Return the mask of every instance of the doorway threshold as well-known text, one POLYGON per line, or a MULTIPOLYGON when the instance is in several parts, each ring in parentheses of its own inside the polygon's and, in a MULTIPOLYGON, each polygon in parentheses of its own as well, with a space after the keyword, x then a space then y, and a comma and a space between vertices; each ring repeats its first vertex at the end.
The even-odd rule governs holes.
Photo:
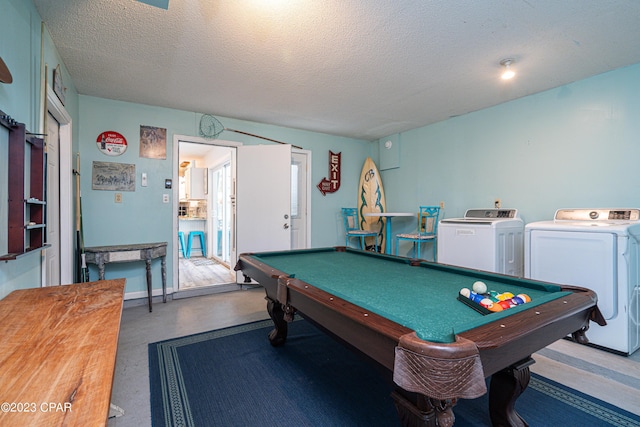
POLYGON ((254 288, 260 285, 255 284, 222 283, 224 284, 217 284, 206 286, 201 286, 193 288, 183 289, 173 293, 173 299, 180 299, 212 294, 236 291, 245 289, 254 288))

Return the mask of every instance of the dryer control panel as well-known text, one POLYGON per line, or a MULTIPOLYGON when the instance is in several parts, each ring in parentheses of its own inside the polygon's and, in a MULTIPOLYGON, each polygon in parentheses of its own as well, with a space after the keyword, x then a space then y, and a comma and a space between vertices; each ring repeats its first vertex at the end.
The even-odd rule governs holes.
POLYGON ((632 208, 628 209, 561 209, 557 210, 555 215, 554 220, 559 221, 625 221, 627 222, 640 221, 640 209, 632 208))

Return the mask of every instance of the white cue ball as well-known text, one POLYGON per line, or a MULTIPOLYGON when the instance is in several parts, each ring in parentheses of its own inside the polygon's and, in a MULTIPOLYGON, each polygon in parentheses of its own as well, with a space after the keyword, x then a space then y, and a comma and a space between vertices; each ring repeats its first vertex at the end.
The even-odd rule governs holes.
POLYGON ((485 283, 481 281, 477 281, 473 283, 473 288, 472 286, 473 291, 477 293, 478 294, 485 294, 487 291, 487 287, 485 283))
POLYGON ((462 288, 460 291, 460 295, 465 296, 463 297, 469 298, 470 294, 470 290, 467 288, 462 288))

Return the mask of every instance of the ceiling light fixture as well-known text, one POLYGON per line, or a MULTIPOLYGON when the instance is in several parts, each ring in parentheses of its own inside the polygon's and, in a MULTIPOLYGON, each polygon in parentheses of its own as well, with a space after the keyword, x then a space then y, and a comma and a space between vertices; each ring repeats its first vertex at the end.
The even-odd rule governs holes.
POLYGON ((515 72, 511 67, 511 66, 515 61, 512 59, 502 59, 504 60, 500 61, 500 65, 504 67, 504 71, 500 77, 504 80, 508 80, 514 77, 515 76, 515 72))

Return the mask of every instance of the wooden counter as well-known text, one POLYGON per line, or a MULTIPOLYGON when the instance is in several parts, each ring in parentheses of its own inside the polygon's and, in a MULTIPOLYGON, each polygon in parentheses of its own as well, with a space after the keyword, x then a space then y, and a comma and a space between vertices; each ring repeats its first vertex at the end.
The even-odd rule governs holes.
POLYGON ((0 426, 106 426, 109 411, 125 285, 125 279, 111 280, 13 291, 0 302, 0 426))

